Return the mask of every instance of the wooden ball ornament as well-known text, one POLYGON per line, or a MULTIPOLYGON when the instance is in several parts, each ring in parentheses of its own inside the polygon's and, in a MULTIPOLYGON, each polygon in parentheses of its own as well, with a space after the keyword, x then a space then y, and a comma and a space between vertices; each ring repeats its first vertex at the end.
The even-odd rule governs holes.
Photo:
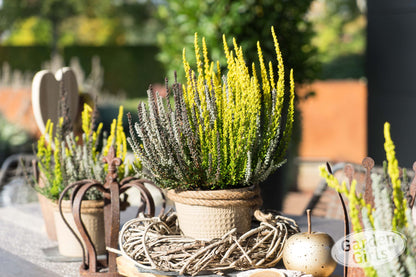
POLYGON ((319 276, 322 277, 330 276, 336 268, 336 263, 331 254, 331 249, 334 244, 334 240, 327 234, 322 232, 312 232, 311 227, 311 221, 310 210, 307 210, 308 226, 308 232, 304 233, 298 233, 291 236, 286 243, 283 252, 283 260, 284 264, 287 269, 301 271, 308 274, 312 274, 315 277, 319 276))

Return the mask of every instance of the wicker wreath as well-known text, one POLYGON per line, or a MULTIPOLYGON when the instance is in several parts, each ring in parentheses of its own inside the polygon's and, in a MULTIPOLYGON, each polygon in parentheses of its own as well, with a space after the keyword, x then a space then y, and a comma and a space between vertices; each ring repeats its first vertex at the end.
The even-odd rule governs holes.
POLYGON ((246 270, 256 268, 267 268, 275 266, 281 259, 284 245, 288 237, 293 234, 299 232, 299 228, 294 220, 280 215, 274 212, 266 214, 256 209, 254 217, 260 224, 244 234, 238 237, 235 229, 220 238, 209 241, 197 240, 181 236, 175 213, 169 212, 161 217, 151 218, 138 218, 128 221, 120 231, 119 242, 121 253, 133 261, 135 265, 145 270, 153 270, 167 272, 175 272, 180 275, 185 274, 195 275, 201 272, 219 273, 229 270, 246 270))

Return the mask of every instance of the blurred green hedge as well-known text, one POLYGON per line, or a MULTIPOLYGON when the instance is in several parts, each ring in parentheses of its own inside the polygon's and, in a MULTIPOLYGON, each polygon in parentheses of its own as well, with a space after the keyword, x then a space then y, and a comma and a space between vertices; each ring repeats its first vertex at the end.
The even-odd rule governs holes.
POLYGON ((40 70, 42 63, 50 59, 50 48, 45 46, 0 46, 0 65, 7 61, 11 68, 19 70, 23 72, 34 73, 40 70))
MULTIPOLYGON (((72 57, 78 57, 84 72, 88 75, 91 70, 91 61, 93 56, 100 56, 100 62, 104 69, 104 79, 103 90, 113 94, 124 91, 127 97, 141 97, 146 96, 146 91, 150 83, 164 83, 165 74, 162 65, 156 60, 156 56, 159 50, 156 46, 146 45, 139 46, 105 46, 101 47, 85 46, 72 46, 63 48, 63 57, 67 65, 72 57)), ((0 46, 0 65, 7 61, 13 70, 17 69, 23 72, 29 72, 34 73, 41 70, 42 63, 50 59, 50 48, 46 46, 15 47, 13 46, 0 46)))
POLYGON ((124 46, 120 47, 116 46, 90 47, 82 46, 73 46, 64 48, 64 59, 68 64, 71 57, 78 57, 82 67, 87 74, 91 69, 91 60, 93 56, 99 56, 101 64, 104 69, 104 79, 103 90, 115 94, 121 90, 125 92, 128 98, 137 97, 142 97, 147 95, 146 91, 150 84, 157 83, 164 83, 165 75, 162 65, 156 60, 156 56, 159 51, 156 46, 124 46))
POLYGON ((343 55, 336 58, 326 63, 322 63, 322 73, 320 79, 326 80, 331 79, 358 79, 365 78, 366 74, 365 69, 365 54, 350 54, 348 55, 343 55))

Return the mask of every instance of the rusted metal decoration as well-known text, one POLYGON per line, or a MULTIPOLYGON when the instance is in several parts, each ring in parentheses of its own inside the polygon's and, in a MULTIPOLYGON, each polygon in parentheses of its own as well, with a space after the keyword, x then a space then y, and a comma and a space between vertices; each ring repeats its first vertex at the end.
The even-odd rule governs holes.
POLYGON ((363 166, 366 170, 365 187, 365 191, 364 198, 366 202, 366 203, 371 205, 371 208, 374 208, 374 197, 372 189, 372 182, 371 175, 371 171, 375 164, 374 160, 372 158, 368 157, 367 157, 363 159, 362 164, 363 166))
MULTIPOLYGON (((365 176, 365 191, 364 196, 366 203, 370 203, 371 207, 374 207, 374 196, 372 190, 371 170, 372 170, 375 164, 374 160, 369 157, 363 158, 362 165, 366 169, 365 176)), ((354 267, 348 268, 348 256, 346 253, 344 257, 344 261, 343 276, 345 277, 349 276, 354 277, 359 277, 364 276, 363 269, 354 267)), ((342 206, 344 214, 344 238, 350 234, 350 227, 347 206, 340 192, 338 195, 342 206)), ((355 172, 354 167, 350 164, 346 164, 344 168, 344 173, 348 180, 349 187, 354 179, 355 172)), ((327 167, 328 172, 332 175, 332 170, 328 162, 327 167)))
MULTIPOLYGON (((342 195, 340 192, 337 192, 340 201, 343 209, 344 219, 344 238, 345 238, 350 234, 350 230, 348 213, 346 205, 342 195)), ((347 165, 344 167, 344 171, 346 175, 350 181, 351 183, 353 173, 353 169, 351 165, 347 165)), ((344 259, 343 276, 346 277, 348 276, 348 255, 344 254, 344 259)), ((329 163, 327 161, 326 166, 328 171, 332 176, 333 172, 331 167, 329 163)), ((344 241, 345 245, 346 241, 344 241)))
MULTIPOLYGON (((140 191, 141 197, 141 203, 138 213, 147 211, 146 216, 153 217, 155 214, 155 205, 152 197, 149 191, 143 184, 148 183, 152 184, 150 181, 133 177, 128 177, 118 182, 117 177, 117 168, 121 165, 122 159, 115 157, 114 148, 110 147, 108 154, 103 161, 108 164, 108 173, 104 185, 96 180, 84 180, 73 183, 66 187, 60 196, 58 204, 61 216, 65 223, 75 236, 83 248, 83 262, 80 268, 80 276, 119 276, 116 262, 117 254, 112 252, 107 251, 105 260, 98 260, 96 250, 88 233, 85 228, 81 218, 81 205, 84 196, 88 190, 94 187, 103 193, 104 203, 104 214, 105 242, 107 248, 118 249, 118 237, 120 226, 120 194, 124 192, 131 187, 135 187, 140 191), (72 212, 76 226, 80 234, 80 239, 64 217, 62 211, 62 200, 71 188, 72 192, 70 198, 72 206, 72 212)), ((161 213, 164 213, 165 203, 164 201, 161 213)))

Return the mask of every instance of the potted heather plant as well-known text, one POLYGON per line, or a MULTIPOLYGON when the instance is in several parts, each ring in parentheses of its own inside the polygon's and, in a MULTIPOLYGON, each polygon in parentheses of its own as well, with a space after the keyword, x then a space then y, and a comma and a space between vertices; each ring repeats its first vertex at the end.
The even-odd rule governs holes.
MULTIPOLYGON (((118 118, 112 122, 110 135, 100 140, 103 123, 99 123, 95 130, 95 118, 93 109, 85 103, 82 113, 82 133, 76 136, 73 130, 65 133, 64 117, 60 118, 55 131, 54 125, 49 119, 47 123, 45 132, 38 140, 36 153, 38 166, 40 174, 35 189, 54 206, 54 214, 50 222, 55 229, 60 253, 65 256, 82 256, 82 249, 60 216, 57 206, 57 202, 64 188, 74 182, 86 179, 92 179, 104 183, 108 165, 103 163, 102 158, 108 154, 110 146, 115 146, 116 156, 125 161, 127 149, 126 137, 124 132, 122 123, 123 107, 120 106, 118 118)), ((102 193, 94 188, 87 192, 85 200, 82 204, 81 210, 83 221, 94 243, 98 254, 105 253, 103 205, 102 193)), ((71 210, 71 205, 69 200, 63 202, 63 211, 66 220, 74 226, 71 210)), ((124 163, 124 167, 120 168, 118 172, 121 178, 131 174, 133 170, 131 164, 124 163)), ((46 209, 44 216, 46 222, 48 217, 46 209)))
MULTIPOLYGON (((352 247, 349 253, 350 259, 356 249, 357 256, 367 250, 368 258, 360 261, 358 257, 356 265, 365 265, 361 267, 350 267, 349 270, 359 270, 358 274, 354 272, 355 276, 414 276, 416 269, 416 209, 414 205, 416 188, 415 180, 411 181, 405 169, 401 171, 396 157, 395 148, 390 132, 390 125, 387 121, 384 126, 386 161, 383 165, 383 173, 371 172, 371 190, 366 190, 364 194, 358 192, 358 181, 353 179, 349 186, 346 182, 340 183, 338 179, 327 171, 325 165, 320 168, 322 177, 326 179, 328 185, 343 195, 348 201, 349 214, 354 234, 359 234, 365 231, 392 231, 405 238, 403 252, 396 252, 398 244, 390 245, 388 251, 382 248, 389 244, 386 244, 385 236, 368 237, 368 243, 356 248, 352 247), (384 254, 380 256, 374 252, 374 246, 380 246, 379 251, 384 254), (368 245, 370 249, 364 248, 368 245), (368 191, 372 194, 367 195, 368 191)), ((392 242, 393 240, 391 236, 388 241, 392 242)), ((415 170, 416 165, 412 165, 415 170)))
POLYGON ((235 227, 240 234, 246 232, 251 226, 252 211, 262 203, 259 191, 259 184, 284 163, 287 146, 291 136, 294 105, 294 83, 291 71, 290 76, 290 92, 286 93, 285 75, 282 56, 276 36, 272 27, 272 33, 276 50, 278 66, 277 81, 271 61, 266 68, 259 42, 258 50, 260 77, 257 76, 255 64, 247 66, 244 61, 243 51, 234 40, 234 50, 230 50, 223 36, 224 50, 227 61, 226 70, 223 76, 219 62, 211 62, 208 57, 208 51, 204 39, 202 39, 202 57, 197 34, 194 41, 196 68, 192 67, 187 60, 185 50, 183 56, 186 79, 185 84, 174 83, 168 90, 168 96, 164 99, 150 88, 148 92, 148 105, 140 103, 138 107, 138 121, 133 123, 129 114, 130 134, 129 141, 135 153, 149 173, 148 177, 156 184, 168 190, 168 197, 174 201, 181 230, 185 235, 202 239, 218 238, 235 227), (284 105, 285 97, 288 101, 289 105, 284 105), (173 94, 173 102, 169 99, 173 94))

